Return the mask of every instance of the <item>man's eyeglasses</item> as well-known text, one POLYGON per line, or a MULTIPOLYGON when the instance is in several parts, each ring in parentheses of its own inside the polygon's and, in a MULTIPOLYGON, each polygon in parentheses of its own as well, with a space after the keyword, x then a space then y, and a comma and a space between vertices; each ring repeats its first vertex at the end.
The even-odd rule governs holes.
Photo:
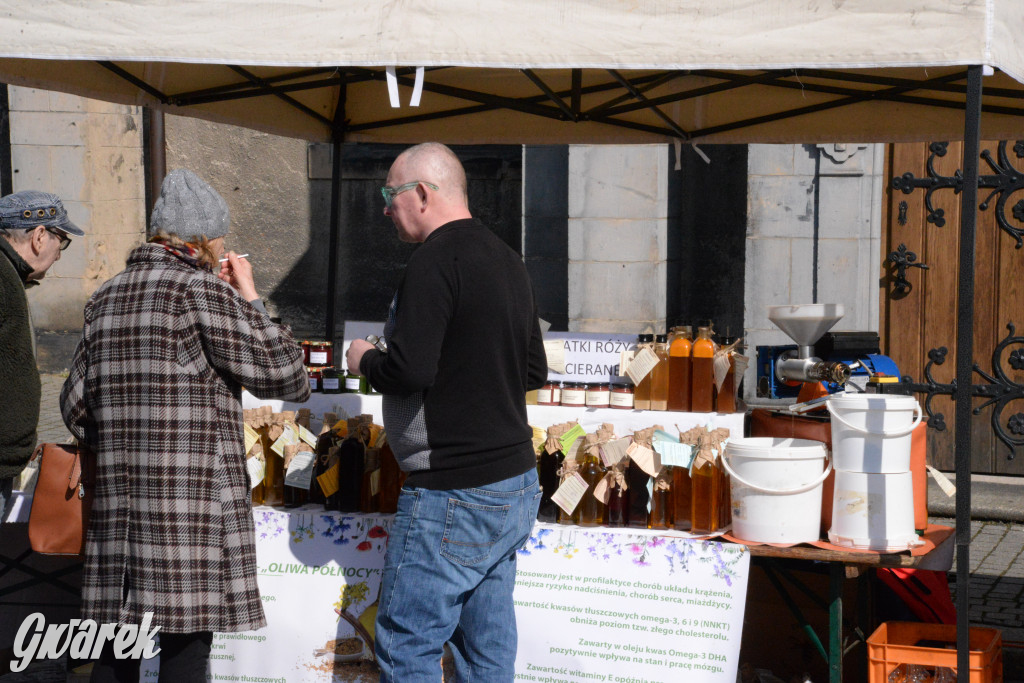
POLYGON ((385 186, 381 187, 381 192, 384 199, 386 207, 390 209, 395 196, 404 192, 415 188, 421 183, 435 191, 439 190, 439 186, 426 181, 414 181, 395 187, 385 186))
POLYGON ((72 240, 64 233, 55 228, 47 227, 44 226, 46 230, 57 237, 60 241, 60 245, 59 247, 60 251, 64 251, 70 245, 72 240))

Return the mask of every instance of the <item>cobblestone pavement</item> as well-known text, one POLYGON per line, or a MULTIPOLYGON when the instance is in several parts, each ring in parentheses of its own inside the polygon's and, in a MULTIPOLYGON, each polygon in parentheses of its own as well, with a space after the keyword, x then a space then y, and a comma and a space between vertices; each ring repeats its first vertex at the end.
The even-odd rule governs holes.
MULTIPOLYGON (((1007 668, 1006 681, 1024 681, 1024 634, 1024 523, 974 520, 971 525, 972 540, 970 550, 970 620, 973 625, 996 627, 1002 630, 1007 668), (1015 648, 1013 643, 1018 643, 1021 647, 1015 648)), ((42 401, 38 437, 40 441, 64 442, 71 436, 62 422, 59 407, 59 396, 64 378, 58 375, 42 375, 42 401)), ((954 527, 954 520, 946 518, 932 518, 935 523, 954 527)), ((954 566, 949 578, 955 601, 955 556, 954 566)), ((1024 479, 1020 489, 1024 495, 1024 479)))

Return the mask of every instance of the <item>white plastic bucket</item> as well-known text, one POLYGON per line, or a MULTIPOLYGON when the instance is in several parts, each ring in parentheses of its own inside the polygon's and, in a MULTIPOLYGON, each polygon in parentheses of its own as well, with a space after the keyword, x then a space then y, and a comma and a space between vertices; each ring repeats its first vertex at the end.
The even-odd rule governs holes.
POLYGON ((822 484, 832 469, 824 443, 810 440, 786 438, 759 437, 729 439, 721 460, 731 482, 732 531, 737 538, 749 541, 771 543, 796 543, 816 541, 820 534, 820 515, 822 500, 822 484))
POLYGON ((832 526, 828 533, 829 542, 846 547, 887 552, 899 552, 921 544, 914 527, 913 486, 911 472, 881 474, 843 471, 837 469, 834 488, 832 526))
POLYGON ((837 471, 876 473, 889 473, 908 472, 910 468, 912 433, 922 419, 921 409, 917 400, 910 396, 839 393, 828 399, 827 406, 831 416, 832 443, 834 466, 837 471))

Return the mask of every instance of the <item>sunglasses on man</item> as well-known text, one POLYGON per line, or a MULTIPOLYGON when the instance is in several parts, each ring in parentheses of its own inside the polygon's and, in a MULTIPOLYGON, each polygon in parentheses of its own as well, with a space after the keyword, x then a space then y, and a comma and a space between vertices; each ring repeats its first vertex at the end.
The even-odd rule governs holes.
POLYGON ((381 187, 381 192, 385 201, 386 208, 390 209, 394 199, 397 195, 407 191, 413 189, 422 183, 429 188, 435 191, 439 190, 438 186, 430 182, 417 180, 395 187, 385 186, 381 187))

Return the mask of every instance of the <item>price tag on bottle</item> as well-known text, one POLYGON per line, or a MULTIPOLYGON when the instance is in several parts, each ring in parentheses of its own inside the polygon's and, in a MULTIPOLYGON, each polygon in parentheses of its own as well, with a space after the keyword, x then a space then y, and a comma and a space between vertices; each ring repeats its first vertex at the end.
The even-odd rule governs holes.
POLYGON ((338 491, 339 487, 339 475, 340 467, 337 461, 334 465, 317 477, 317 481, 325 497, 329 497, 338 491))
POLYGON ((251 489, 255 489, 258 485, 262 484, 265 476, 265 460, 263 454, 259 454, 247 459, 246 464, 250 479, 250 485, 251 489))
POLYGON ((316 448, 317 438, 310 430, 301 425, 296 424, 299 439, 304 442, 312 448, 316 448))
MULTIPOLYGON (((285 424, 281 435, 271 446, 271 450, 278 454, 279 456, 284 457, 284 447, 290 445, 299 445, 299 439, 298 435, 290 424, 285 424)), ((313 445, 315 448, 315 441, 313 445)))
POLYGON ((629 364, 625 371, 634 384, 639 384, 653 369, 658 364, 659 359, 656 353, 650 347, 646 347, 637 353, 629 364))
POLYGON ((630 457, 644 472, 651 476, 656 476, 661 467, 660 456, 654 451, 647 447, 634 442, 627 450, 630 457))
POLYGON ((625 437, 620 439, 603 444, 599 447, 602 462, 606 469, 614 466, 627 456, 627 449, 631 443, 631 437, 625 437))
POLYGON ((656 451, 660 454, 662 465, 677 467, 683 467, 689 469, 693 459, 695 450, 693 445, 674 442, 658 441, 654 443, 656 451))
POLYGON ((371 472, 369 480, 370 490, 371 496, 375 496, 379 494, 380 490, 380 468, 371 472))
POLYGON ((607 505, 610 498, 610 493, 609 480, 607 477, 603 477, 596 485, 593 495, 601 502, 605 505, 607 505))
POLYGON ((314 470, 315 457, 314 453, 307 451, 300 451, 295 453, 287 469, 285 476, 285 485, 294 487, 308 491, 314 470))
POLYGON ((259 435, 252 427, 247 424, 243 424, 244 436, 244 443, 245 453, 248 454, 259 440, 259 435))
POLYGON ((557 504, 567 515, 571 515, 577 506, 580 500, 587 491, 589 485, 578 472, 574 472, 571 476, 566 478, 555 492, 551 495, 551 500, 557 504))
POLYGON ((586 434, 585 430, 577 422, 571 429, 560 437, 561 449, 563 453, 568 453, 575 441, 586 434))

